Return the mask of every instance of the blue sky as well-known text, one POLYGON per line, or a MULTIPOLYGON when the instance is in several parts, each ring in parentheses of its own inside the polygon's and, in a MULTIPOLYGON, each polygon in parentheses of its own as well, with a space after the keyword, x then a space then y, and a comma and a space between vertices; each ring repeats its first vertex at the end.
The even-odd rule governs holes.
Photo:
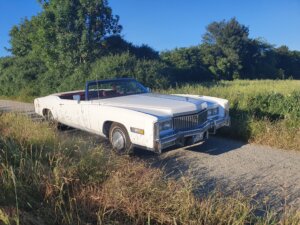
MULTIPOLYGON (((254 0, 250 1, 242 0, 184 0, 109 0, 109 3, 113 10, 113 13, 120 16, 120 22, 123 26, 122 34, 125 39, 135 44, 147 44, 155 49, 160 51, 172 49, 176 47, 187 47, 201 43, 201 38, 205 31, 205 27, 211 22, 236 17, 239 22, 249 27, 251 37, 262 37, 267 41, 278 46, 285 44, 292 50, 300 50, 300 0, 254 0)), ((36 0, 0 0, 0 56, 4 56, 9 54, 3 47, 9 47, 9 31, 13 25, 17 24, 25 17, 29 18, 40 11, 40 7, 36 0)))

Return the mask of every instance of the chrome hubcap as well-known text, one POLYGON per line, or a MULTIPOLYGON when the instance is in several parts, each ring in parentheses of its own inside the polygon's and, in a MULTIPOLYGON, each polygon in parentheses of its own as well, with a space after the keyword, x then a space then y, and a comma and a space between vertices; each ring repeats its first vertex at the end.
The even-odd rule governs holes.
POLYGON ((125 148, 125 139, 124 135, 121 131, 116 129, 113 133, 112 136, 112 143, 113 147, 117 150, 121 150, 125 148))

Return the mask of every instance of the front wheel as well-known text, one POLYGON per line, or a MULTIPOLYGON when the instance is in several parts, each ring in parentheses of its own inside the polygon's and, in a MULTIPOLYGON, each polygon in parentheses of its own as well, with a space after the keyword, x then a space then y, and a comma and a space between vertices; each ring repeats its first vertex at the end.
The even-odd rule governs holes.
POLYGON ((113 123, 110 128, 109 135, 109 139, 112 146, 115 151, 119 154, 129 154, 132 150, 132 144, 129 137, 128 133, 125 127, 121 124, 117 123, 113 123))

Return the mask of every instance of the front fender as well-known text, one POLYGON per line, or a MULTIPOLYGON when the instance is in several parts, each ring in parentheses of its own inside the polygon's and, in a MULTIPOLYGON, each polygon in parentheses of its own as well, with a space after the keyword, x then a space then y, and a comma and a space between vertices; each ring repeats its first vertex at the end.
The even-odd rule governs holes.
POLYGON ((96 105, 92 105, 90 110, 91 128, 94 130, 100 130, 101 135, 105 136, 105 133, 103 129, 105 122, 109 121, 114 122, 120 123, 126 128, 130 138, 131 142, 136 145, 142 146, 148 148, 153 148, 154 146, 153 139, 154 141, 154 123, 158 120, 155 116, 133 110, 122 108, 110 106, 96 105), (144 130, 144 135, 131 132, 131 127, 142 129, 144 130))

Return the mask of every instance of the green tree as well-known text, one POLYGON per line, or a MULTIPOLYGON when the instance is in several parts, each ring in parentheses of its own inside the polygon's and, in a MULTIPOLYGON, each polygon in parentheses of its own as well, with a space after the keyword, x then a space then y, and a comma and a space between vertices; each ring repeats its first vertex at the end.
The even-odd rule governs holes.
POLYGON ((129 52, 137 57, 137 58, 142 59, 160 59, 159 54, 159 53, 147 45, 144 44, 140 46, 133 45, 133 44, 125 40, 119 35, 113 35, 109 37, 103 42, 103 48, 105 52, 104 55, 115 54, 120 54, 125 52, 129 52))
MULTIPOLYGON (((30 20, 26 19, 22 21, 19 25, 13 27, 10 32, 11 40, 11 51, 18 63, 13 63, 13 68, 20 67, 19 69, 23 69, 27 65, 22 65, 23 62, 36 65, 37 60, 41 64, 47 68, 45 72, 43 68, 43 73, 35 73, 35 80, 39 80, 47 92, 60 90, 62 80, 66 79, 74 73, 79 73, 77 68, 88 68, 89 66, 81 66, 85 64, 89 64, 110 51, 105 45, 110 37, 119 34, 122 28, 119 24, 119 17, 112 14, 112 10, 108 5, 107 0, 39 0, 43 10, 37 15, 32 17, 30 20), (25 59, 20 61, 19 58, 25 59)), ((18 75, 17 70, 11 69, 16 74, 6 75, 15 77, 14 81, 25 78, 18 75)), ((82 77, 88 76, 83 73, 82 77)))
POLYGON ((39 93, 40 88, 44 84, 39 84, 38 80, 38 76, 39 76, 46 72, 47 69, 42 61, 36 58, 24 57, 9 57, 3 58, 0 62, 0 84, 1 88, 0 91, 0 95, 18 96, 19 95, 26 92, 29 95, 35 95, 39 93))
POLYGON ((13 26, 13 27, 10 31, 10 35, 11 37, 10 42, 12 47, 13 48, 9 49, 12 53, 13 55, 21 57, 28 55, 32 50, 32 44, 33 34, 36 33, 36 28, 33 23, 27 19, 24 19, 19 26, 13 26))
POLYGON ((210 70, 215 76, 218 79, 231 79, 240 77, 243 66, 244 59, 246 58, 249 38, 249 30, 246 26, 242 25, 234 18, 233 18, 228 21, 214 22, 207 26, 207 32, 203 36, 203 41, 202 52, 204 56, 203 59, 208 66, 210 70))
POLYGON ((290 51, 288 47, 286 46, 281 46, 275 49, 276 59, 277 63, 276 66, 278 70, 278 76, 279 78, 283 78, 283 77, 287 78, 291 76, 299 80, 300 76, 300 52, 294 51, 290 51))
POLYGON ((196 47, 174 49, 174 50, 163 52, 161 54, 161 59, 170 65, 173 69, 173 76, 174 80, 179 81, 197 81, 210 80, 213 78, 211 74, 208 70, 204 65, 201 52, 199 46, 194 46, 196 47))
POLYGON ((146 85, 152 88, 158 88, 165 87, 170 84, 170 71, 169 66, 159 60, 139 59, 134 55, 129 52, 115 55, 111 55, 103 57, 92 64, 90 76, 86 80, 94 80, 115 78, 126 77, 134 77, 145 85, 146 85))
POLYGON ((102 55, 103 47, 103 43, 109 36, 120 33, 122 27, 118 23, 120 17, 114 16, 106 0, 40 0, 43 10, 40 14, 32 18, 32 20, 25 20, 18 26, 12 27, 11 34, 12 53, 18 56, 23 56, 31 51, 43 59, 49 67, 57 66, 57 64, 62 63, 71 66, 75 66, 79 64, 89 62, 102 55))

